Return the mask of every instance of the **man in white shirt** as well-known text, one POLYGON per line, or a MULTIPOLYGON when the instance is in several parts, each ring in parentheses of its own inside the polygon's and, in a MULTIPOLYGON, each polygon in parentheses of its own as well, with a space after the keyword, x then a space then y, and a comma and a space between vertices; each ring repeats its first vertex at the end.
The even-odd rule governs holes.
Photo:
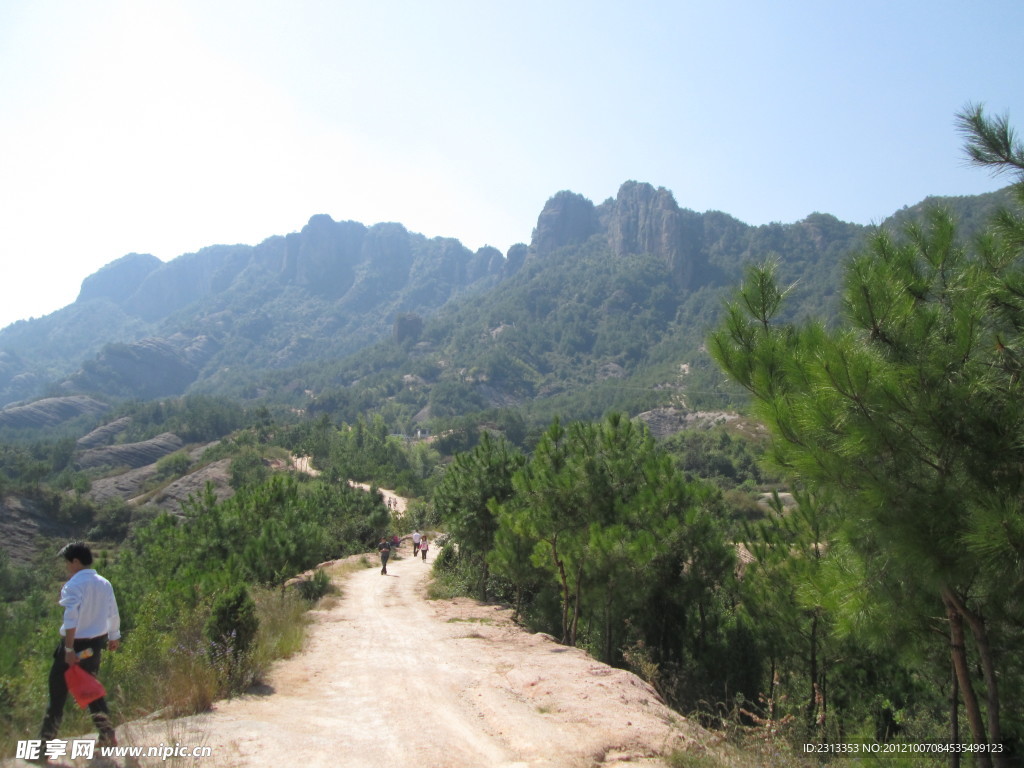
MULTIPOLYGON (((103 649, 117 650, 120 639, 120 620, 115 596, 111 584, 91 567, 93 558, 90 548, 84 542, 75 542, 63 547, 59 554, 65 559, 69 578, 61 590, 60 604, 64 609, 64 616, 60 632, 62 639, 54 654, 49 677, 49 704, 44 717, 40 737, 45 742, 56 738, 62 718, 68 692, 64 673, 72 664, 80 664, 83 669, 93 675, 97 674, 103 649), (86 658, 78 658, 87 649, 92 651, 86 658)), ((115 733, 106 702, 104 696, 89 704, 90 713, 99 733, 99 745, 104 746, 116 745, 115 733)))

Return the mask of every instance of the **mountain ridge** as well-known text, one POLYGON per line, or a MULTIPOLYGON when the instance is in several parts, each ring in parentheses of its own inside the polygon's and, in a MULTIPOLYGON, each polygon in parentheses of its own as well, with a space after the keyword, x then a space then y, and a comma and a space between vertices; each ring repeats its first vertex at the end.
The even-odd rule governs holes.
MULTIPOLYGON (((413 360, 424 361, 426 346, 439 350, 457 338, 478 349, 457 327, 440 330, 430 322, 445 316, 488 325, 488 335, 500 327, 515 327, 515 333, 503 334, 504 362, 490 353, 491 374, 504 364, 536 371, 522 374, 514 385, 522 389, 526 378, 545 379, 553 362, 509 350, 524 328, 559 319, 557 346, 586 365, 595 344, 605 351, 590 362, 606 370, 619 365, 627 378, 650 361, 648 352, 666 340, 671 325, 710 315, 725 288, 739 279, 744 265, 772 253, 780 254, 780 278, 801 284, 800 313, 831 311, 842 260, 872 229, 817 212, 796 223, 750 226, 718 210, 699 213, 679 206, 669 189, 629 180, 600 205, 568 190, 552 196, 541 211, 530 244, 515 244, 504 254, 488 245, 473 252, 453 238, 427 238, 396 223, 362 224, 315 214, 299 232, 272 236, 254 246, 216 244, 165 263, 146 253, 122 256, 84 279, 76 302, 43 318, 19 322, 0 330, 0 407, 49 395, 100 394, 116 398, 154 398, 196 391, 260 398, 294 372, 289 387, 318 393, 332 386, 351 386, 343 371, 307 385, 302 382, 316 366, 331 366, 363 350, 400 340, 413 360), (641 352, 635 339, 602 339, 603 327, 614 337, 615 325, 644 335, 641 352), (528 312, 509 306, 503 319, 494 314, 512 292, 528 312), (632 354, 607 354, 617 343, 632 354)), ((507 401, 510 392, 495 386, 495 376, 454 377, 444 372, 454 386, 469 383, 507 401)), ((974 208, 992 206, 1001 192, 951 200, 974 208)), ((553 394, 551 382, 525 395, 553 394)), ((914 208, 893 216, 914 217, 914 208)))

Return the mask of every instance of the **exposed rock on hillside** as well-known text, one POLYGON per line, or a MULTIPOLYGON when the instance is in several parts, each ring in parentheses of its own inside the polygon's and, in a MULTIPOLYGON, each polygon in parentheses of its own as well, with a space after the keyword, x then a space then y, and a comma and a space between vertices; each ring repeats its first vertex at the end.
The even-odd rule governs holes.
MULTIPOLYGON (((117 499, 144 507, 157 509, 178 515, 183 513, 183 504, 192 496, 199 498, 204 492, 207 484, 211 484, 218 501, 228 498, 234 492, 230 485, 230 459, 221 459, 200 468, 154 491, 159 485, 157 463, 151 463, 113 476, 94 480, 86 497, 99 504, 113 499, 117 499)), ((204 452, 217 443, 211 443, 191 449, 188 455, 193 462, 199 460, 204 452)))
POLYGON ((707 428, 739 418, 736 413, 721 411, 688 411, 675 408, 660 408, 639 414, 637 418, 645 423, 654 437, 659 438, 668 437, 686 429, 707 428))
POLYGON ((126 502, 143 494, 148 484, 152 482, 157 475, 156 465, 153 463, 108 477, 96 479, 91 484, 89 491, 85 494, 88 499, 100 505, 115 499, 119 499, 126 502))
POLYGON ((122 417, 102 426, 98 427, 76 441, 77 449, 84 450, 110 444, 118 435, 130 426, 131 422, 131 417, 122 417))
POLYGON ((157 257, 147 254, 131 253, 108 264, 83 280, 77 302, 84 302, 104 298, 122 305, 127 297, 131 297, 146 278, 164 264, 157 257))
POLYGON ((211 484, 216 499, 221 501, 233 495, 234 491, 230 485, 230 471, 231 459, 226 458, 211 463, 172 482, 155 494, 144 506, 153 507, 178 515, 183 514, 183 505, 192 497, 197 499, 203 496, 207 484, 211 484))
POLYGON ((564 246, 582 243, 598 231, 599 221, 594 204, 584 196, 563 190, 547 201, 539 216, 532 240, 531 249, 539 255, 544 255, 564 246))
POLYGON ((70 539, 81 533, 73 527, 57 521, 37 508, 36 503, 28 499, 11 495, 0 498, 0 544, 15 564, 28 565, 35 554, 38 538, 42 536, 63 539, 70 539))
POLYGON ((621 186, 615 199, 607 201, 598 207, 581 195, 562 191, 549 200, 539 216, 532 243, 532 251, 540 257, 560 247, 583 243, 596 233, 602 233, 612 253, 618 256, 650 254, 660 257, 669 268, 675 285, 680 288, 691 288, 708 271, 704 252, 704 226, 701 214, 679 208, 671 192, 664 188, 655 188, 649 184, 630 181, 621 186))
POLYGON ((647 183, 627 182, 621 186, 616 199, 603 205, 600 212, 610 247, 617 256, 648 253, 658 256, 669 266, 675 284, 682 288, 692 288, 698 273, 703 271, 703 225, 700 215, 692 211, 680 209, 671 192, 664 188, 656 188, 647 183))
POLYGON ((86 365, 63 385, 67 389, 101 390, 118 394, 146 398, 154 398, 182 393, 196 378, 202 366, 218 349, 218 345, 208 336, 188 337, 180 334, 170 338, 149 338, 130 344, 112 344, 105 348, 95 360, 86 365))
POLYGON ((93 398, 82 395, 74 395, 65 397, 42 399, 26 405, 12 406, 0 410, 0 426, 20 428, 36 428, 53 426, 85 414, 99 414, 108 410, 109 406, 93 398))
POLYGON ((90 468, 102 466, 127 466, 133 468, 138 468, 154 462, 160 458, 181 449, 184 445, 181 439, 172 433, 164 433, 150 440, 136 443, 90 449, 83 452, 78 458, 78 465, 83 468, 90 468))

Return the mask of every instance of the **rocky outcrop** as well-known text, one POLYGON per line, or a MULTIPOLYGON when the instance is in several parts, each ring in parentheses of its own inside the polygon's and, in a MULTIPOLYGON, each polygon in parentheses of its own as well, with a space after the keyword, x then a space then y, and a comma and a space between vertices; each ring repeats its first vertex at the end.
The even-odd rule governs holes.
POLYGON ((155 463, 147 465, 126 471, 110 477, 100 478, 92 481, 89 491, 84 495, 90 500, 100 505, 115 499, 127 502, 142 495, 155 480, 158 474, 155 463))
POLYGON ((20 565, 30 565, 36 555, 40 537, 67 541, 81 537, 83 532, 71 525, 55 520, 53 516, 42 510, 33 500, 13 495, 0 496, 0 546, 8 555, 13 563, 20 565))
POLYGON ((99 355, 66 381, 63 386, 71 390, 97 390, 146 399, 181 394, 194 382, 201 368, 219 347, 210 337, 203 335, 194 338, 180 334, 167 338, 147 338, 131 344, 110 344, 99 355))
POLYGON ((42 399, 26 405, 11 406, 0 410, 0 426, 19 428, 38 428, 54 426, 86 414, 93 415, 105 412, 109 406, 93 398, 82 395, 42 399))
POLYGON ((77 301, 82 303, 99 299, 107 299, 117 304, 122 304, 136 293, 139 287, 150 274, 159 269, 164 264, 157 257, 147 254, 131 253, 108 264, 83 280, 77 301))
POLYGON ((652 435, 656 438, 668 437, 684 430, 700 428, 706 429, 716 425, 732 421, 739 417, 736 413, 721 411, 690 411, 674 408, 661 408, 639 414, 637 418, 647 425, 652 435))
MULTIPOLYGON (((153 508, 181 515, 183 503, 187 501, 190 494, 198 496, 203 493, 207 482, 212 484, 218 500, 226 498, 233 493, 229 483, 230 475, 230 459, 223 459, 202 467, 161 487, 163 481, 159 476, 157 463, 152 463, 111 476, 94 480, 85 497, 99 504, 115 499, 136 505, 153 508)), ((206 450, 217 443, 213 442, 190 449, 188 453, 190 460, 199 461, 206 450)))
POLYGON ((568 191, 561 191, 548 200, 538 218, 537 224, 532 237, 531 252, 542 256, 562 247, 583 243, 598 231, 600 223, 594 204, 584 196, 568 191))
POLYGON ((94 481, 87 496, 96 503, 117 499, 143 507, 155 509, 181 516, 190 497, 199 498, 205 493, 206 484, 210 484, 218 501, 229 498, 234 492, 230 485, 230 459, 221 459, 160 487, 156 465, 151 464, 110 477, 94 481))
POLYGON ((180 515, 187 512, 186 505, 190 498, 198 499, 202 497, 208 484, 212 487, 216 500, 221 501, 233 495, 234 491, 230 485, 230 471, 231 459, 226 458, 211 463, 174 481, 158 491, 146 502, 145 507, 154 507, 172 514, 180 515))
POLYGON ((76 441, 76 446, 79 450, 83 450, 108 445, 113 442, 117 435, 129 427, 132 421, 128 416, 120 418, 96 428, 76 441))
POLYGON ((228 290, 251 260, 252 247, 243 245, 233 246, 217 245, 202 249, 198 252, 182 255, 150 272, 140 284, 135 292, 126 298, 123 303, 126 309, 136 316, 148 321, 156 321, 197 302, 228 290))
POLYGON ((184 444, 180 438, 172 433, 165 433, 149 440, 136 443, 89 449, 80 454, 77 460, 78 465, 83 469, 104 466, 126 466, 132 468, 138 468, 155 462, 160 458, 183 448, 184 444))
POLYGON ((664 188, 656 188, 647 183, 627 182, 621 186, 615 200, 604 204, 600 212, 603 225, 611 251, 619 256, 634 254, 651 254, 660 257, 670 268, 674 283, 681 288, 692 288, 697 274, 703 267, 703 227, 701 216, 692 211, 680 209, 671 192, 664 188))
POLYGON ((668 265, 674 284, 681 289, 691 288, 706 271, 704 252, 704 231, 702 217, 693 211, 681 209, 668 189, 630 181, 621 186, 615 199, 607 201, 598 207, 582 196, 571 192, 560 192, 548 201, 538 219, 531 247, 531 254, 542 256, 562 247, 584 244, 596 233, 603 234, 612 253, 617 256, 648 254, 658 256, 668 265))

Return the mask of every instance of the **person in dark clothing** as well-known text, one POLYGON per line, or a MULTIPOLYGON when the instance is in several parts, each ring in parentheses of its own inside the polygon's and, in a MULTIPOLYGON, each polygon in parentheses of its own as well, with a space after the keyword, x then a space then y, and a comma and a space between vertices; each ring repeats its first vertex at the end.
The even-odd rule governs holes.
POLYGON ((378 550, 380 554, 382 566, 381 571, 381 575, 386 575, 387 573, 386 565, 390 555, 391 549, 391 545, 387 538, 382 537, 378 546, 378 550))

